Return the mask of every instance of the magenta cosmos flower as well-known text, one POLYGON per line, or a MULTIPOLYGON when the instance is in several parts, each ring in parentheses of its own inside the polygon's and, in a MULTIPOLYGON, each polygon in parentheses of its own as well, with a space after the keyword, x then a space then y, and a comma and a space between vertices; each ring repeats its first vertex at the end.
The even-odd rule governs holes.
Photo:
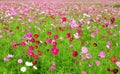
POLYGON ((59 53, 58 48, 55 47, 51 49, 51 51, 53 55, 57 55, 59 53))
POLYGON ((105 52, 101 51, 98 56, 102 57, 100 58, 105 58, 105 52))

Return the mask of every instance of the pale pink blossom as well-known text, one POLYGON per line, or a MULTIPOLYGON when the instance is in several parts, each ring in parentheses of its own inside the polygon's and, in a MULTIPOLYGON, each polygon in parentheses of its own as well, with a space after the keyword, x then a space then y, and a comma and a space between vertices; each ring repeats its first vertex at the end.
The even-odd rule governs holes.
POLYGON ((51 65, 50 70, 55 70, 56 68, 56 66, 54 62, 52 62, 52 67, 51 65))
POLYGON ((84 71, 82 71, 82 74, 88 74, 84 71))
POLYGON ((81 50, 82 50, 82 53, 87 53, 88 52, 88 48, 84 46, 83 46, 81 50))
POLYGON ((24 61, 22 59, 18 59, 18 63, 22 64, 21 63, 24 61))
POLYGON ((98 60, 95 62, 98 67, 100 65, 100 61, 98 60))

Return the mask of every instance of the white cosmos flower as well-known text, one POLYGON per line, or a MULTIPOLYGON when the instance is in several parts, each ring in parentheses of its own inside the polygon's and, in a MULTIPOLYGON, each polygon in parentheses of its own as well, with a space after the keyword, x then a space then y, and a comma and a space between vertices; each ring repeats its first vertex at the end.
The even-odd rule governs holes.
POLYGON ((26 67, 21 67, 21 69, 19 69, 23 72, 26 72, 27 68, 26 70, 26 67))
POLYGON ((37 67, 35 66, 32 67, 36 70, 37 70, 37 67))
POLYGON ((44 14, 46 12, 42 11, 41 14, 44 14))
POLYGON ((31 62, 26 61, 25 65, 28 66, 33 66, 33 63, 31 62))

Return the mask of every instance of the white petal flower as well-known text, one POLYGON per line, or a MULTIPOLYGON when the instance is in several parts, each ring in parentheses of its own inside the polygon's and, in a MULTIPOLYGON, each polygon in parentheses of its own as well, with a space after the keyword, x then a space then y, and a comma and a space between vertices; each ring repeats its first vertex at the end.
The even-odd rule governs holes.
POLYGON ((32 67, 36 70, 37 70, 37 67, 35 66, 32 67))
POLYGON ((21 67, 21 71, 24 72, 26 72, 27 68, 26 70, 26 67, 21 67))
POLYGON ((25 66, 33 66, 33 63, 32 62, 28 62, 28 60, 25 64, 27 65, 25 66))

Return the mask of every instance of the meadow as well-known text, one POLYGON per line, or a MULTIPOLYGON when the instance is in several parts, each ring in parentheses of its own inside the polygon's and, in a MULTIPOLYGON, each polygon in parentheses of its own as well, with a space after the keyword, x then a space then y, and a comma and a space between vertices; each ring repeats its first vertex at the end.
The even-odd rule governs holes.
POLYGON ((0 74, 120 74, 120 4, 112 4, 108 2, 107 4, 98 2, 99 3, 92 3, 86 2, 88 3, 70 2, 60 2, 54 1, 56 2, 39 1, 35 0, 37 1, 2 1, 0 3, 0 74))

